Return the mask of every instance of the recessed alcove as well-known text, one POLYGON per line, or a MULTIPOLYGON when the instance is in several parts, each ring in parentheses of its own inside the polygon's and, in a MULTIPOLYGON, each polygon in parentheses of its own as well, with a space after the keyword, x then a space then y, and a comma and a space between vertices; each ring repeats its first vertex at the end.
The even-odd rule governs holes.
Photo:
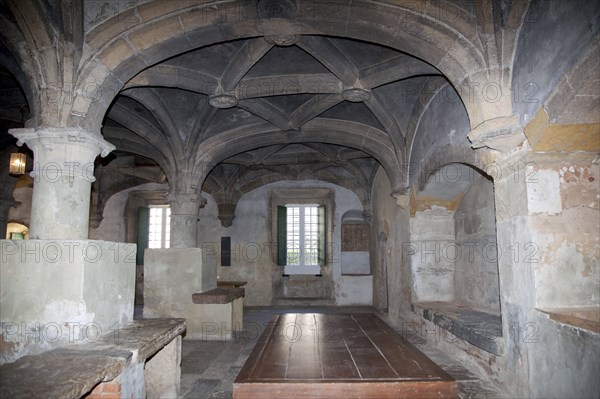
POLYGON ((467 306, 451 302, 421 302, 410 305, 412 311, 440 327, 448 331, 457 337, 488 352, 497 355, 503 355, 505 351, 505 341, 502 335, 502 321, 500 315, 479 311, 467 306))
POLYGON ((341 262, 341 272, 343 276, 355 276, 353 277, 367 276, 371 274, 369 256, 369 225, 364 219, 362 210, 349 210, 342 215, 341 262))
POLYGON ((415 197, 411 218, 412 239, 406 250, 411 257, 416 292, 411 308, 414 312, 460 338, 484 350, 497 355, 503 354, 504 346, 500 308, 500 286, 498 268, 499 249, 496 242, 494 191, 492 179, 470 166, 452 162, 440 168, 429 176, 415 197))

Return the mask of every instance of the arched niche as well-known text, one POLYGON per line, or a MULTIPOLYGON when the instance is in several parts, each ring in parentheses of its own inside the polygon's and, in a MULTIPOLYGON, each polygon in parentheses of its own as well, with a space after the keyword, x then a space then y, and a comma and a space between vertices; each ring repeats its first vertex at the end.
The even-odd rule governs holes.
POLYGON ((6 239, 17 240, 23 240, 29 238, 29 229, 26 225, 16 222, 8 222, 6 232, 6 239))
POLYGON ((342 215, 341 260, 341 271, 342 275, 351 276, 371 275, 369 255, 369 231, 370 225, 364 218, 362 210, 349 210, 342 215))
POLYGON ((416 193, 411 214, 411 241, 406 250, 410 256, 414 285, 413 310, 459 337, 491 353, 502 354, 504 349, 502 337, 498 261, 501 251, 497 246, 494 192, 493 180, 472 166, 460 163, 449 163, 433 172, 416 193))

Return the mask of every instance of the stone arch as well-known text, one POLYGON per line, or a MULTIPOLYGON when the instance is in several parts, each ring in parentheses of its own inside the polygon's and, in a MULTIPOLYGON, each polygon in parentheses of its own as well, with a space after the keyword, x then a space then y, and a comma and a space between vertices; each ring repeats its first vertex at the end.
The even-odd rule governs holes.
MULTIPOLYGON (((240 0, 217 5, 190 5, 186 3, 153 1, 128 10, 104 22, 89 33, 88 43, 99 50, 86 60, 78 82, 73 108, 73 114, 84 115, 81 125, 88 130, 96 131, 112 99, 128 80, 147 67, 165 59, 195 48, 234 39, 262 36, 274 27, 269 21, 261 20, 253 3, 240 0), (94 95, 86 86, 95 85, 94 95)), ((428 4, 425 11, 419 3, 399 5, 360 1, 349 4, 334 4, 330 10, 326 3, 307 1, 300 4, 294 21, 278 20, 280 34, 292 33, 340 36, 381 44, 406 52, 422 59, 439 69, 456 87, 476 81, 486 74, 486 49, 482 48, 475 25, 467 22, 473 19, 472 13, 441 3, 428 4), (352 20, 352 29, 348 28, 348 20, 352 20)), ((483 101, 470 101, 466 104, 473 127, 494 116, 509 114, 511 110, 487 109, 483 101)))
POLYGON ((493 180, 497 177, 496 172, 497 165, 492 162, 488 163, 480 157, 478 153, 474 151, 469 147, 465 146, 459 146, 448 144, 434 151, 423 163, 419 171, 419 175, 414 181, 418 190, 422 190, 424 186, 431 176, 442 168, 450 164, 463 164, 473 169, 479 173, 493 180))
POLYGON ((30 109, 30 119, 27 123, 26 127, 37 127, 41 125, 48 127, 75 126, 68 124, 71 114, 71 100, 77 79, 75 66, 79 63, 83 41, 83 30, 78 28, 74 22, 80 15, 82 5, 74 3, 67 7, 62 7, 62 16, 58 17, 59 3, 28 1, 16 1, 8 0, 5 6, 8 12, 0 17, 3 28, 3 38, 13 59, 19 64, 14 68, 11 61, 6 65, 18 78, 25 93, 30 109), (15 71, 23 71, 19 74, 15 71))
POLYGON ((492 178, 480 169, 471 165, 463 159, 462 162, 446 162, 430 172, 424 183, 415 190, 411 212, 411 225, 414 229, 410 250, 412 271, 414 278, 414 309, 435 323, 474 345, 496 355, 503 355, 504 341, 502 337, 501 285, 498 261, 502 253, 497 243, 494 185, 492 178), (495 339, 483 342, 473 339, 470 331, 455 331, 448 322, 454 317, 463 318, 468 313, 473 320, 487 323, 488 327, 486 333, 495 339), (448 314, 454 312, 457 316, 440 316, 448 314))
POLYGON ((395 189, 402 187, 403 180, 399 172, 400 166, 389 138, 384 132, 369 126, 358 123, 337 120, 334 124, 323 118, 317 118, 304 126, 301 131, 289 131, 285 132, 278 129, 274 129, 272 125, 260 124, 249 127, 244 127, 231 130, 212 137, 201 144, 196 152, 200 155, 195 165, 193 173, 199 178, 200 185, 214 166, 227 158, 240 153, 249 149, 277 144, 320 142, 343 145, 362 150, 378 160, 390 178, 395 189))
POLYGON ((230 227, 235 216, 235 210, 241 197, 248 193, 265 185, 282 181, 299 180, 312 180, 325 182, 337 185, 346 189, 354 193, 359 199, 364 209, 359 212, 362 220, 364 218, 363 213, 370 212, 370 199, 366 190, 350 179, 327 174, 325 173, 314 176, 308 176, 301 174, 293 178, 288 175, 283 171, 271 170, 267 177, 261 174, 250 179, 242 179, 225 186, 211 175, 207 177, 202 186, 202 192, 212 196, 217 205, 219 213, 218 217, 221 221, 222 226, 226 227, 230 227))

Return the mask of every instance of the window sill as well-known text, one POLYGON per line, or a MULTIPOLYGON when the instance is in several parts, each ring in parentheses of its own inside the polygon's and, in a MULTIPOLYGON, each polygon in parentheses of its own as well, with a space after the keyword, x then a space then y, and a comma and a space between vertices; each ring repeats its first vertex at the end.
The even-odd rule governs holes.
POLYGON ((600 333, 600 306, 586 306, 587 307, 551 308, 535 308, 539 311, 548 315, 551 320, 574 327, 587 330, 597 334, 600 333))
POLYGON ((283 274, 286 275, 321 275, 321 266, 284 266, 284 270, 283 274))

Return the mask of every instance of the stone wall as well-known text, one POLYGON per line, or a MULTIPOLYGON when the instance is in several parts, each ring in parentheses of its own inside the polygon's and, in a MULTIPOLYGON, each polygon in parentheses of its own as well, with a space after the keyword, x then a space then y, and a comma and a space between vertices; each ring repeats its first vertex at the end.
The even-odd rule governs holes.
POLYGON ((199 248, 170 248, 168 249, 146 249, 144 257, 145 264, 144 289, 144 301, 143 318, 159 318, 178 317, 186 319, 187 329, 186 336, 192 339, 203 339, 202 334, 207 325, 219 324, 223 316, 223 309, 217 308, 212 312, 192 302, 192 295, 196 293, 202 293, 216 288, 216 265, 209 260, 203 261, 203 251, 199 248))
POLYGON ((548 308, 600 305, 600 237, 598 233, 598 220, 600 220, 600 188, 597 181, 600 176, 600 168, 592 153, 586 158, 581 154, 570 159, 554 157, 534 158, 529 164, 527 191, 533 238, 532 243, 522 251, 522 256, 531 258, 535 262, 536 308, 548 308))
POLYGON ((459 303, 464 304, 474 309, 495 313, 500 313, 500 301, 498 267, 497 258, 499 252, 497 248, 493 183, 484 177, 478 177, 465 193, 454 214, 455 252, 448 255, 457 260, 454 263, 454 300, 459 303))
MULTIPOLYGON (((272 242, 271 227, 271 213, 269 207, 269 190, 285 188, 303 188, 307 189, 321 187, 333 190, 335 199, 333 220, 332 243, 326 244, 332 256, 331 273, 333 292, 333 304, 356 305, 368 305, 372 303, 371 276, 342 276, 341 235, 341 216, 349 210, 362 210, 362 206, 357 196, 347 189, 328 183, 306 180, 308 181, 279 182, 266 185, 252 191, 242 197, 237 205, 232 226, 226 228, 221 225, 218 218, 218 210, 215 202, 210 196, 206 195, 208 202, 199 212, 200 221, 198 230, 199 246, 204 249, 204 259, 214 258, 217 265, 218 278, 222 280, 238 280, 247 281, 245 302, 245 306, 267 306, 271 304, 274 296, 273 285, 274 273, 281 273, 281 267, 275 264, 272 251, 276 243, 272 242), (220 260, 220 237, 231 237, 231 266, 223 267, 220 260)), ((352 259, 353 264, 357 259, 352 259)))
POLYGON ((245 306, 265 306, 271 304, 273 297, 273 273, 281 273, 280 267, 275 265, 272 250, 274 245, 270 229, 271 223, 271 213, 268 206, 269 190, 277 188, 304 188, 308 189, 318 187, 333 189, 335 199, 332 236, 333 242, 327 245, 332 256, 331 273, 334 303, 353 304, 370 304, 372 293, 369 278, 358 279, 343 279, 341 264, 341 217, 347 210, 362 209, 359 199, 355 194, 348 190, 332 184, 316 181, 302 181, 300 182, 278 182, 261 187, 243 196, 238 203, 232 226, 227 228, 221 226, 217 217, 218 211, 214 200, 208 196, 208 203, 200 212, 200 220, 198 231, 200 246, 207 253, 213 253, 217 256, 218 274, 220 280, 247 280, 245 306), (220 266, 220 237, 231 237, 231 266, 226 267, 220 266))
POLYGON ((410 244, 405 246, 405 252, 411 255, 411 262, 413 273, 414 301, 421 302, 438 301, 449 302, 454 300, 454 258, 452 254, 455 248, 454 221, 454 212, 443 207, 434 206, 430 209, 417 212, 410 218, 410 244))
MULTIPOLYGON (((309 187, 323 187, 332 188, 335 192, 335 208, 333 238, 330 249, 333 255, 332 271, 332 280, 334 287, 335 303, 349 305, 372 303, 371 277, 369 275, 369 255, 365 252, 346 252, 342 257, 341 246, 341 215, 350 210, 362 210, 362 206, 355 194, 348 190, 330 183, 304 181, 300 182, 281 182, 262 187, 247 194, 239 201, 232 227, 224 228, 218 218, 218 207, 210 195, 204 194, 208 201, 205 207, 199 210, 198 246, 203 249, 202 261, 217 263, 219 278, 225 280, 247 280, 245 306, 263 306, 270 305, 273 297, 272 288, 272 276, 274 265, 271 256, 271 235, 268 227, 270 219, 268 208, 268 190, 272 188, 309 187), (232 267, 220 267, 220 237, 230 236, 232 240, 232 267), (368 274, 363 276, 342 276, 342 261, 347 261, 346 270, 368 274)), ((130 241, 127 231, 131 223, 127 219, 126 204, 131 192, 143 190, 165 190, 164 184, 148 183, 119 192, 109 199, 104 209, 102 221, 97 229, 90 229, 90 237, 94 239, 117 240, 130 241)), ((11 209, 11 215, 19 216, 30 208, 31 199, 26 196, 30 189, 20 189, 25 191, 17 197, 23 203, 17 208, 11 209)))
POLYGON ((600 389, 597 376, 600 372, 600 344, 598 331, 580 328, 573 324, 586 317, 597 318, 600 301, 600 239, 598 231, 600 188, 597 183, 600 173, 596 154, 574 153, 567 155, 536 154, 525 160, 524 170, 531 238, 528 248, 523 247, 520 256, 529 258, 533 266, 533 277, 535 288, 533 330, 535 342, 530 345, 530 384, 532 396, 538 397, 563 396, 594 397, 600 389), (579 313, 581 318, 555 320, 551 319, 567 315, 572 311, 579 313), (550 313, 541 313, 538 308, 550 313), (557 378, 547 378, 551 375, 557 378))
POLYGON ((375 177, 372 189, 373 213, 373 222, 371 228, 370 250, 371 254, 371 270, 373 270, 373 297, 375 307, 389 310, 390 315, 398 319, 402 313, 409 312, 412 299, 412 275, 410 265, 410 255, 407 247, 410 239, 408 210, 398 206, 391 194, 391 185, 389 179, 383 169, 379 169, 375 177))
POLYGON ((121 328, 133 319, 134 286, 135 282, 135 244, 80 240, 35 240, 17 241, 1 240, 0 245, 0 298, 0 310, 3 340, 0 363, 11 361, 28 354, 43 351, 60 344, 92 341, 116 328, 121 328))
MULTIPOLYGON (((145 190, 168 190, 167 184, 147 183, 121 191, 112 196, 107 202, 104 208, 102 221, 96 229, 90 227, 89 234, 90 239, 107 240, 116 240, 126 242, 135 242, 135 239, 131 241, 131 237, 127 237, 127 226, 128 222, 126 212, 126 205, 131 192, 145 190)), ((137 220, 133 222, 137 230, 137 220)), ((137 212, 135 215, 137 219, 137 212)))

